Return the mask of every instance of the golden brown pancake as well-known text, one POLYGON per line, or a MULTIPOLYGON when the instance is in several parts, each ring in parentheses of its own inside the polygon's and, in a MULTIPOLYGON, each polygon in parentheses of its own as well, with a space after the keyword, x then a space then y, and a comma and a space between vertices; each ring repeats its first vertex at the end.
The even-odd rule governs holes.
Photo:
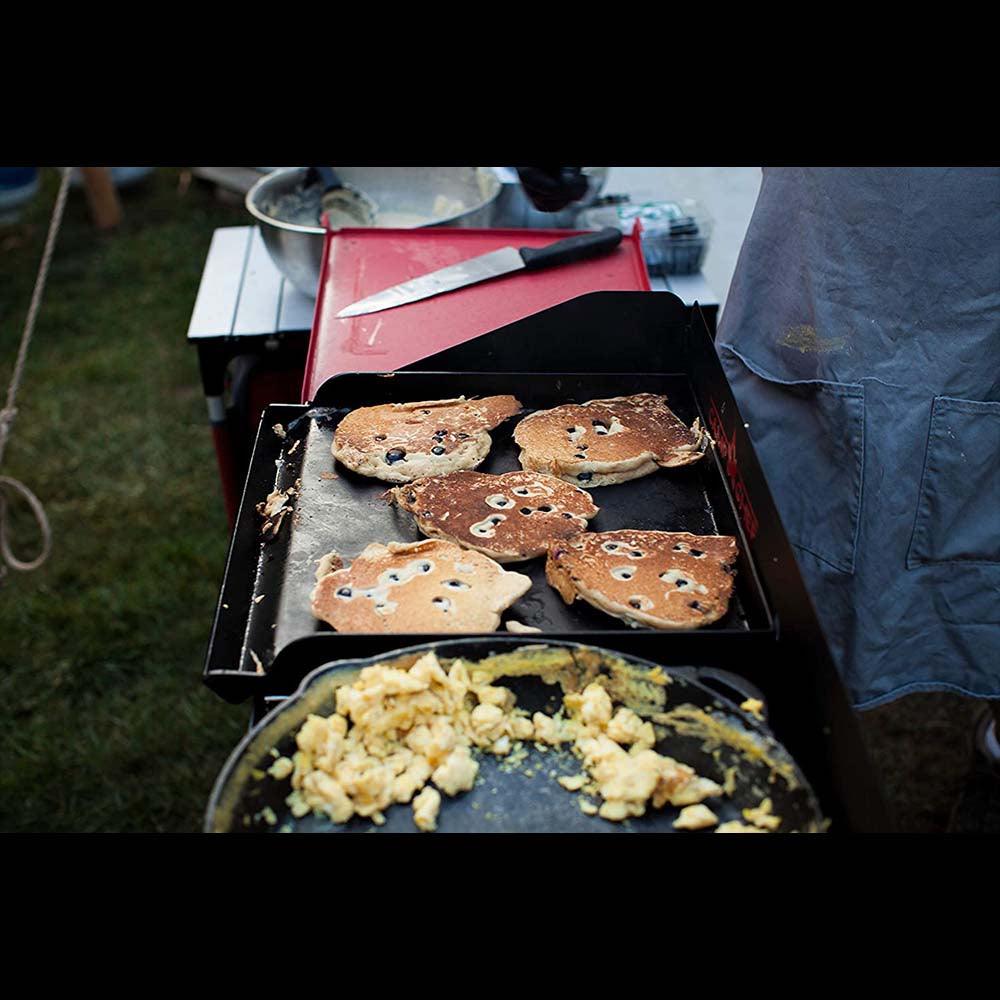
POLYGON ((385 495, 389 501, 414 514, 418 528, 425 536, 449 539, 467 548, 482 552, 501 563, 520 561, 543 555, 549 542, 574 535, 587 529, 588 523, 599 511, 586 491, 551 476, 535 472, 519 471, 496 475, 471 471, 461 471, 442 476, 428 477, 389 490, 385 495))
POLYGON ((654 531, 622 530, 582 534, 568 541, 550 543, 546 565, 546 578, 569 605, 578 598, 628 623, 662 629, 694 629, 720 619, 726 613, 733 588, 734 568, 738 553, 735 537, 654 531))
POLYGON ((475 400, 457 399, 388 404, 356 409, 343 418, 335 431, 332 452, 335 458, 354 472, 391 482, 408 482, 423 476, 441 474, 477 466, 487 456, 492 442, 488 431, 521 411, 521 403, 509 394, 475 400))
POLYGON ((529 590, 532 582, 527 576, 503 570, 497 563, 483 555, 445 541, 429 540, 410 543, 371 544, 347 567, 321 577, 312 593, 312 613, 341 632, 401 633, 440 632, 489 632, 497 629, 502 613, 529 590))
POLYGON ((621 482, 650 474, 658 468, 689 464, 702 458, 709 439, 697 418, 689 430, 667 406, 666 397, 643 393, 630 396, 591 401, 583 404, 568 404, 533 413, 519 422, 514 431, 514 439, 521 448, 520 461, 523 468, 550 473, 566 481, 589 488, 621 482))

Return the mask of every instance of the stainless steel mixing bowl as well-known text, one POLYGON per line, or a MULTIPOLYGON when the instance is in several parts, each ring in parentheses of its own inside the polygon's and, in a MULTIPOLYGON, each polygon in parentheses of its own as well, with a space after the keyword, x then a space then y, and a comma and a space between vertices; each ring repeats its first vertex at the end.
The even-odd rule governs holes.
MULTIPOLYGON (((378 204, 384 225, 393 224, 405 229, 425 226, 488 227, 492 224, 496 202, 502 186, 491 169, 480 167, 339 167, 335 168, 343 181, 360 189, 378 204)), ((316 297, 324 240, 324 229, 318 225, 288 220, 299 215, 288 211, 288 203, 296 202, 296 192, 301 191, 307 168, 280 169, 261 178, 246 195, 246 207, 259 224, 265 245, 276 266, 295 287, 310 297, 316 297)))

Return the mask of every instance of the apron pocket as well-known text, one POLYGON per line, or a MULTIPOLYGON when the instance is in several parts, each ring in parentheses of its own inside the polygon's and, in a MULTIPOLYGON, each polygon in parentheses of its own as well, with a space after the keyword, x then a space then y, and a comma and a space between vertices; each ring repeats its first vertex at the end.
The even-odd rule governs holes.
POLYGON ((719 345, 723 364, 762 465, 790 543, 844 573, 853 574, 863 485, 864 430, 864 385, 823 381, 785 381, 770 375, 727 345, 719 345))
POLYGON ((939 396, 933 399, 929 432, 913 530, 907 556, 907 567, 911 569, 930 564, 947 563, 990 564, 1000 562, 1000 402, 975 401, 939 396))

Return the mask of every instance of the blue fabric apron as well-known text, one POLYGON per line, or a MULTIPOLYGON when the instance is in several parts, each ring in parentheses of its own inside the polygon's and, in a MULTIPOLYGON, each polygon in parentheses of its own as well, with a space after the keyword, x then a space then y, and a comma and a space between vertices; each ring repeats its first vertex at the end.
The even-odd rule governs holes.
POLYGON ((719 327, 719 352, 836 660, 858 708, 870 707, 916 690, 943 689, 980 697, 1000 698, 1000 170, 989 168, 767 168, 719 327))

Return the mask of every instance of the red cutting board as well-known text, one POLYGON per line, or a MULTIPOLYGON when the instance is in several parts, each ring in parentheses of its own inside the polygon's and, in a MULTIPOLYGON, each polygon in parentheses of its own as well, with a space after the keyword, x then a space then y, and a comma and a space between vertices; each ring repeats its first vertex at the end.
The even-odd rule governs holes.
POLYGON ((321 384, 333 375, 348 372, 391 371, 579 295, 601 290, 648 291, 650 286, 638 233, 626 236, 614 251, 588 260, 532 272, 522 271, 381 312, 337 320, 339 310, 376 292, 446 266, 505 247, 540 247, 575 234, 576 230, 426 228, 422 229, 358 229, 327 232, 301 400, 311 402, 321 384))

